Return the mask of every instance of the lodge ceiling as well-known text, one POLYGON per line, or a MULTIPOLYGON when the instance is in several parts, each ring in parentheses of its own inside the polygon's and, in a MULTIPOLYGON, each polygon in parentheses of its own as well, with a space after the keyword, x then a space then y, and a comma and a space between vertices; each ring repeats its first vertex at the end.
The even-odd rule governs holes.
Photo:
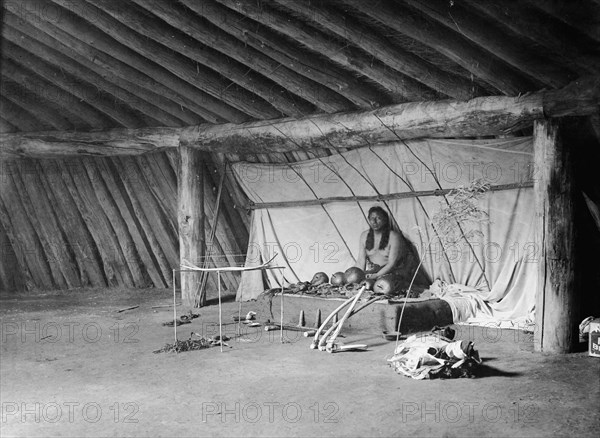
POLYGON ((559 88, 580 77, 600 74, 600 3, 595 0, 560 1, 536 0, 507 1, 487 0, 176 0, 2 0, 2 91, 0 99, 0 132, 130 128, 252 121, 371 109, 394 103, 448 99, 464 100, 487 95, 515 96, 540 90, 559 88))

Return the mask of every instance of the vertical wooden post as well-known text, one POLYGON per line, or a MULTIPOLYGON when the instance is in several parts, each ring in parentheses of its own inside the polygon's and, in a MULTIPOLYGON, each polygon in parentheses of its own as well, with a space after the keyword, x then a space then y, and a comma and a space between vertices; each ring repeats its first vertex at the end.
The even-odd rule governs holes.
MULTIPOLYGON (((187 261, 197 266, 201 265, 205 254, 204 205, 204 168, 201 151, 182 145, 179 149, 178 190, 178 218, 180 262, 187 261)), ((203 305, 205 303, 196 303, 195 295, 200 279, 200 273, 192 272, 182 272, 180 277, 182 300, 187 306, 203 305)))
POLYGON ((575 290, 574 260, 575 254, 573 177, 571 147, 563 145, 557 122, 553 120, 539 120, 534 123, 534 182, 536 225, 536 241, 539 256, 537 296, 536 301, 536 327, 534 337, 534 349, 539 352, 554 353, 568 353, 576 345, 578 334, 578 317, 575 290))

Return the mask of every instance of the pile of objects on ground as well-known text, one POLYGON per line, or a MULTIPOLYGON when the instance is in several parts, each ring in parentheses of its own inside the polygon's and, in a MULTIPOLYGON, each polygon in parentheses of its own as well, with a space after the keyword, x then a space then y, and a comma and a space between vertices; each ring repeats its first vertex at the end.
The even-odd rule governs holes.
POLYGON ((455 331, 448 328, 441 329, 437 327, 430 333, 413 335, 397 345, 393 357, 387 360, 397 373, 410 377, 417 380, 443 378, 475 377, 477 368, 482 362, 472 341, 454 339, 455 331))
MULTIPOLYGON (((302 281, 283 288, 283 293, 289 294, 310 295, 324 297, 349 297, 354 296, 364 285, 366 290, 372 295, 380 295, 390 297, 402 297, 406 296, 406 290, 401 287, 406 285, 399 284, 390 276, 383 276, 377 279, 371 278, 366 278, 366 273, 361 269, 357 267, 350 267, 344 272, 336 272, 329 277, 325 272, 317 272, 310 281, 302 281)), ((281 292, 282 288, 269 288, 262 293, 265 295, 271 295, 281 292)), ((416 295, 413 290, 410 297, 414 298, 416 295)))

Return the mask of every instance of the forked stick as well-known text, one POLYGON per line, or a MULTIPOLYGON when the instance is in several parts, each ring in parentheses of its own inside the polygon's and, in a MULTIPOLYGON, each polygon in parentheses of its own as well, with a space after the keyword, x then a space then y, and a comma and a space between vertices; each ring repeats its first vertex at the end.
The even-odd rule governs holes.
POLYGON ((332 320, 337 313, 342 310, 345 306, 351 303, 354 299, 354 297, 350 297, 337 308, 333 311, 330 314, 323 322, 315 334, 312 342, 310 346, 311 349, 316 349, 319 341, 319 337, 330 320, 332 320))
POLYGON ((346 311, 342 318, 339 320, 337 324, 333 324, 321 338, 318 343, 319 350, 325 350, 325 346, 328 337, 334 329, 333 340, 340 334, 341 328, 345 321, 349 316, 352 312, 358 301, 366 289, 366 286, 363 286, 356 295, 357 296, 352 297, 352 303, 346 311))
MULTIPOLYGON (((325 348, 327 352, 334 352, 354 349, 356 348, 349 348, 352 346, 335 345, 334 342, 339 334, 339 330, 335 336, 326 341, 326 346, 325 348), (346 347, 348 348, 341 348, 346 347)), ((381 296, 377 296, 371 298, 360 306, 360 307, 353 309, 348 318, 351 317, 371 304, 377 301, 381 300, 381 296)), ((341 331, 341 327, 338 322, 334 325, 336 330, 339 328, 341 331)), ((327 339, 328 333, 326 333, 323 338, 327 339)), ((368 348, 365 344, 364 349, 368 348)), ((334 326, 330 329, 333 330, 334 326)), ((320 348, 322 350, 321 345, 320 348)))

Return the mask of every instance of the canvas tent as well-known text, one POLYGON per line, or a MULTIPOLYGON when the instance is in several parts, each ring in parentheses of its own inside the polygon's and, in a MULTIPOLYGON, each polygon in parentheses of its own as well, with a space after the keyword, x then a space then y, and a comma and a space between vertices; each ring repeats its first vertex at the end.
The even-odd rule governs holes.
MULTIPOLYGON (((473 287, 486 302, 485 313, 466 315, 472 320, 489 320, 519 322, 533 319, 537 274, 535 260, 538 253, 533 236, 534 213, 533 208, 532 170, 533 150, 530 136, 505 139, 481 140, 455 140, 421 139, 374 147, 366 147, 292 164, 237 163, 232 167, 238 180, 253 205, 249 242, 246 264, 250 266, 259 264, 277 253, 276 264, 286 266, 284 284, 310 280, 315 272, 324 271, 330 275, 354 265, 358 252, 358 237, 368 226, 366 219, 368 208, 378 204, 391 213, 395 225, 424 257, 423 265, 430 278, 473 287), (492 188, 480 199, 480 207, 490 216, 486 222, 465 224, 478 237, 443 248, 431 225, 432 218, 444 205, 443 190, 467 186, 474 180, 486 181, 492 188), (314 200, 336 198, 336 201, 319 203, 314 200)), ((269 285, 264 285, 261 271, 244 272, 236 298, 243 301, 256 298, 266 287, 280 286, 281 278, 277 272, 265 272, 269 285)))

